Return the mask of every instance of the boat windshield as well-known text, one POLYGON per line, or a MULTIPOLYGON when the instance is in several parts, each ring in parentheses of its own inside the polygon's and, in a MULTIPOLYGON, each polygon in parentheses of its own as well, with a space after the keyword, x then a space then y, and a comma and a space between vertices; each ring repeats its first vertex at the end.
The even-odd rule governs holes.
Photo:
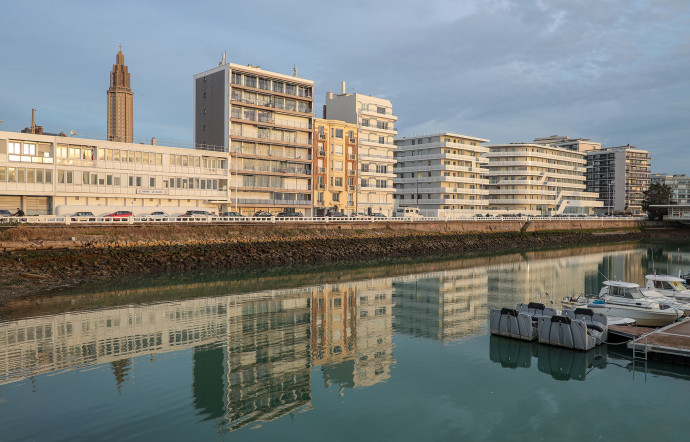
POLYGON ((612 296, 631 299, 641 299, 645 297, 638 287, 629 287, 609 286, 609 294, 612 296))
POLYGON ((672 286, 673 290, 680 291, 687 290, 686 286, 681 282, 679 281, 672 281, 668 283, 672 286))

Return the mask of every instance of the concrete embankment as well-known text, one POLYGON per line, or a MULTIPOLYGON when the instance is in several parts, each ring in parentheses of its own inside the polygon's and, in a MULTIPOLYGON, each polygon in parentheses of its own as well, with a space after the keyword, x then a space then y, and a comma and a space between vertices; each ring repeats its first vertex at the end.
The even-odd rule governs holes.
MULTIPOLYGON (((552 225, 531 227, 523 222, 447 223, 312 225, 295 224, 211 226, 189 225, 179 226, 35 227, 21 226, 8 228, 0 232, 0 271, 0 304, 16 297, 36 295, 52 288, 88 281, 128 275, 215 268, 220 269, 246 268, 300 264, 438 255, 465 255, 637 240, 647 238, 690 237, 690 229, 642 229, 637 222, 621 221, 621 225, 607 225, 607 230, 559 230, 552 225), (526 228, 543 230, 529 233, 526 228)), ((597 228, 580 224, 576 226, 557 225, 571 229, 597 228)))

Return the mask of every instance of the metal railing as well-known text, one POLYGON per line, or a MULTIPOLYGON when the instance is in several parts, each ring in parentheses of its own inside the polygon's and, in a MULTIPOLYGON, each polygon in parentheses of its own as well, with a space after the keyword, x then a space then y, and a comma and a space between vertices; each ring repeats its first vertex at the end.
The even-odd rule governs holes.
MULTIPOLYGON (((164 223, 270 223, 293 222, 310 223, 395 222, 443 222, 462 221, 481 222, 494 221, 498 222, 519 221, 551 221, 556 222, 579 221, 600 221, 609 222, 625 220, 638 221, 643 217, 623 217, 569 216, 564 214, 559 217, 549 216, 521 216, 506 214, 504 215, 482 216, 419 217, 383 217, 357 216, 332 218, 325 217, 281 218, 271 217, 257 218, 249 217, 223 217, 218 215, 196 216, 177 216, 159 217, 147 215, 140 216, 118 217, 97 216, 77 217, 66 215, 44 215, 17 217, 0 217, 0 224, 61 224, 65 225, 76 224, 128 225, 147 223, 159 224, 164 223)), ((248 200, 240 199, 239 203, 248 204, 289 206, 310 204, 312 201, 294 200, 248 200)))

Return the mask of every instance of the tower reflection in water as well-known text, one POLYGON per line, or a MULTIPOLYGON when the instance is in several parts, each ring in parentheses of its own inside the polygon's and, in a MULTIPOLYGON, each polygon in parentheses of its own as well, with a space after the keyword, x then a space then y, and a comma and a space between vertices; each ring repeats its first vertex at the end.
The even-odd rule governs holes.
MULTIPOLYGON (((528 300, 536 290, 555 290, 558 284, 570 290, 586 290, 588 284, 596 287, 603 265, 612 268, 625 264, 625 269, 644 275, 639 263, 643 251, 629 244, 613 250, 592 248, 532 253, 382 268, 379 274, 391 275, 358 281, 336 282, 287 289, 265 290, 222 296, 199 296, 224 289, 218 282, 187 283, 173 288, 177 301, 148 304, 112 306, 93 305, 90 309, 74 310, 73 303, 83 302, 84 294, 56 300, 51 313, 38 317, 0 312, 0 386, 32 377, 36 389, 42 388, 39 375, 109 363, 118 389, 134 374, 133 358, 145 356, 154 363, 158 354, 185 350, 193 353, 192 385, 193 403, 201 419, 215 419, 223 431, 232 431, 254 422, 263 422, 309 410, 312 406, 312 376, 319 372, 326 386, 337 386, 338 394, 346 394, 347 389, 369 387, 390 379, 394 356, 393 332, 447 343, 486 334, 489 307, 528 300), (182 291, 188 298, 178 299, 182 291)), ((491 338, 491 359, 506 365, 531 365, 533 348, 498 344, 491 338)), ((126 294, 99 292, 93 296, 99 299, 149 299, 156 288, 146 288, 126 294)), ((554 361, 572 357, 555 353, 538 357, 540 369, 556 375, 554 361)), ((592 361, 574 358, 568 365, 577 369, 566 376, 582 378, 582 367, 592 367, 592 361)))

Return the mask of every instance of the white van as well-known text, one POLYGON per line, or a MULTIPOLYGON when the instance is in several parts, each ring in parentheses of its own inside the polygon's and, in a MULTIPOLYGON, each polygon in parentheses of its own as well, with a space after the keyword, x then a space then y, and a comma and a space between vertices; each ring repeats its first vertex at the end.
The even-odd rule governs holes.
POLYGON ((395 217, 404 218, 422 218, 422 215, 419 209, 414 207, 400 207, 395 209, 395 217))

